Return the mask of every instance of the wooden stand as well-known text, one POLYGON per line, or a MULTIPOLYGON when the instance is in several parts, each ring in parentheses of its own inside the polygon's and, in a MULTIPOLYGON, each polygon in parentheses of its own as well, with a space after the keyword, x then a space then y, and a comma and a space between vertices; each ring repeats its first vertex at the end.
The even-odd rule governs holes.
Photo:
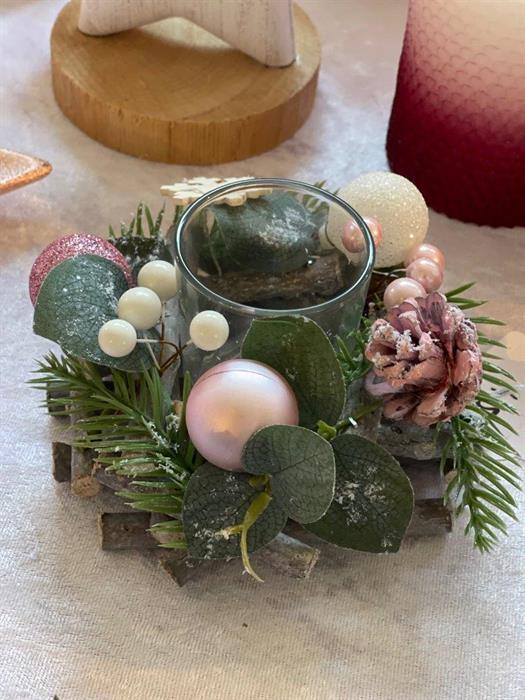
MULTIPOLYGON (((168 550, 159 548, 160 539, 149 528, 165 516, 134 510, 113 492, 117 490, 132 488, 128 479, 107 472, 96 463, 91 463, 89 476, 97 485, 96 489, 71 491, 77 495, 92 498, 97 508, 97 522, 101 549, 107 550, 137 550, 148 556, 155 556, 163 569, 181 586, 190 580, 221 568, 225 562, 193 560, 185 550, 168 550)), ((412 483, 415 494, 415 505, 414 514, 407 533, 407 537, 423 537, 444 535, 452 529, 452 520, 449 508, 443 503, 444 483, 440 475, 438 460, 429 460, 419 463, 409 459, 401 463, 412 483)), ((320 555, 321 541, 296 524, 290 522, 285 532, 281 533, 270 543, 252 556, 254 565, 267 565, 285 575, 300 579, 308 579, 320 555)), ((79 457, 84 467, 86 454, 76 455, 77 449, 63 443, 53 443, 52 449, 54 478, 58 481, 68 481, 73 475, 72 466, 79 457)), ((84 471, 82 480, 88 476, 84 471)))
POLYGON ((209 164, 243 159, 273 148, 291 136, 304 123, 313 106, 320 60, 320 46, 317 32, 305 13, 298 7, 294 8, 295 31, 298 59, 286 68, 268 68, 185 19, 175 18, 106 37, 87 36, 78 30, 79 2, 72 0, 59 14, 51 34, 51 52, 53 87, 57 102, 68 118, 91 137, 112 148, 145 159, 172 163, 209 164))

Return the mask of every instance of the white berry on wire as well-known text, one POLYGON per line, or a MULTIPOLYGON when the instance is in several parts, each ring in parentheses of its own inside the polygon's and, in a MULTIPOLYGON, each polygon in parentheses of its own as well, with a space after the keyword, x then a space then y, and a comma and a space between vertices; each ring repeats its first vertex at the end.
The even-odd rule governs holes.
POLYGON ((168 300, 175 296, 178 288, 177 271, 173 264, 163 260, 154 260, 147 263, 140 269, 137 279, 139 285, 147 288, 155 292, 163 302, 168 300))
POLYGON ((128 355, 135 349, 137 342, 137 334, 135 329, 128 321, 119 319, 112 319, 103 324, 99 330, 98 335, 98 342, 99 346, 103 352, 112 357, 123 357, 128 355))
POLYGON ((206 351, 215 351, 224 345, 228 339, 229 335, 229 325, 227 320, 221 313, 211 310, 207 310, 199 313, 192 319, 189 331, 192 342, 200 349, 206 351))
POLYGON ((128 290, 120 297, 117 309, 119 319, 127 321, 131 324, 138 330, 146 330, 151 328, 158 323, 161 315, 162 305, 160 298, 154 291, 145 287, 135 287, 128 290))

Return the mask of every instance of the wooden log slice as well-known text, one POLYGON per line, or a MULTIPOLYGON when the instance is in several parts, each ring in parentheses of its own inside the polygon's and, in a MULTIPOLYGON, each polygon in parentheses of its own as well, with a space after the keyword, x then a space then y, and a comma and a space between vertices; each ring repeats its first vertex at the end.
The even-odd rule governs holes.
POLYGON ((435 459, 427 460, 406 459, 400 458, 399 462, 412 483, 415 496, 414 512, 405 537, 426 537, 446 534, 452 530, 453 523, 451 509, 444 501, 444 493, 447 485, 440 473, 439 460, 435 459))
POLYGON ((97 517, 98 528, 101 548, 105 550, 143 549, 157 549, 158 543, 148 531, 150 522, 149 513, 138 511, 132 512, 100 512, 97 517))
POLYGON ((51 39, 52 80, 56 100, 67 117, 88 135, 109 147, 144 159, 174 163, 209 164, 244 159, 271 149, 290 137, 304 123, 313 106, 320 60, 320 43, 316 30, 305 13, 298 7, 294 8, 295 35, 298 59, 286 68, 269 68, 229 46, 225 42, 183 18, 170 18, 141 28, 103 37, 88 36, 78 31, 79 1, 73 0, 60 13, 53 28, 51 39))
POLYGON ((58 482, 69 482, 71 479, 71 464, 72 450, 71 445, 61 442, 52 442, 52 472, 54 479, 58 482))

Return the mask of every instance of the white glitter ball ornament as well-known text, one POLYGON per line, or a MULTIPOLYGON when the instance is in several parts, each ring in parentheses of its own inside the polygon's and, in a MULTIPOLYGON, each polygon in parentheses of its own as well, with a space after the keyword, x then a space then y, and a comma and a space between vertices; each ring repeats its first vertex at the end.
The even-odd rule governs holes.
POLYGON ((138 330, 146 330, 151 328, 158 323, 161 315, 162 305, 159 296, 153 291, 145 287, 135 287, 128 290, 120 297, 117 309, 119 318, 129 322, 138 330))
MULTIPOLYGON (((382 228, 383 238, 381 245, 376 251, 375 267, 387 267, 401 263, 411 248, 425 239, 429 222, 428 209, 421 193, 408 179, 390 172, 374 172, 361 175, 340 190, 338 196, 346 201, 363 217, 371 217, 377 220, 382 228)), ((331 207, 328 220, 328 237, 336 247, 346 253, 342 241, 344 226, 348 218, 341 208, 331 207)))
POLYGON ((140 269, 137 279, 139 285, 147 288, 155 292, 162 301, 166 301, 175 296, 178 287, 177 274, 175 266, 167 261, 159 260, 155 260, 147 263, 140 269))
POLYGON ((135 329, 129 322, 119 319, 114 319, 103 324, 99 330, 98 337, 98 342, 100 347, 103 352, 112 357, 123 357, 128 355, 134 350, 137 343, 137 334, 135 329))
POLYGON ((198 348, 205 351, 215 351, 225 344, 229 336, 229 325, 227 320, 221 313, 211 310, 207 310, 199 313, 192 319, 189 330, 191 339, 198 348))

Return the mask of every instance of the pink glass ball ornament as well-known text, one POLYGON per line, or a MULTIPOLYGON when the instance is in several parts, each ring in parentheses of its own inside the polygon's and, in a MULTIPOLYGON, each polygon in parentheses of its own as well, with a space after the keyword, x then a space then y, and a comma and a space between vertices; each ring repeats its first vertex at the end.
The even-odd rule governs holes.
POLYGON ((57 239, 47 246, 39 255, 33 264, 29 279, 29 290, 31 301, 35 304, 42 284, 48 273, 57 265, 67 259, 81 255, 97 255, 113 262, 123 271, 130 287, 133 283, 132 273, 127 261, 117 248, 107 240, 88 233, 75 233, 57 239))
POLYGON ((400 304, 409 298, 426 297, 426 292, 424 287, 418 281, 406 277, 402 277, 394 280, 386 287, 383 298, 383 302, 388 310, 400 304))
POLYGON ((418 258, 409 264, 405 271, 407 277, 420 283, 428 294, 439 289, 443 281, 443 272, 439 265, 427 258, 418 258))
POLYGON ((445 270, 445 257, 442 251, 437 247, 429 243, 421 243, 411 248, 406 257, 404 262, 406 268, 417 259, 422 258, 426 258, 431 260, 439 266, 442 272, 445 270))
POLYGON ((297 425, 299 421, 299 413, 297 401, 291 387, 281 375, 265 364, 253 360, 235 359, 219 363, 201 376, 194 386, 189 396, 186 408, 186 422, 189 435, 198 452, 212 464, 225 470, 238 471, 242 469, 241 457, 244 446, 253 433, 265 426, 274 424, 297 425))
MULTIPOLYGON (((364 249, 364 239, 363 234, 357 223, 353 220, 348 220, 344 226, 342 241, 344 248, 350 253, 361 253, 364 249)), ((362 217, 370 230, 376 248, 379 247, 382 241, 382 230, 378 221, 371 217, 362 217)))

